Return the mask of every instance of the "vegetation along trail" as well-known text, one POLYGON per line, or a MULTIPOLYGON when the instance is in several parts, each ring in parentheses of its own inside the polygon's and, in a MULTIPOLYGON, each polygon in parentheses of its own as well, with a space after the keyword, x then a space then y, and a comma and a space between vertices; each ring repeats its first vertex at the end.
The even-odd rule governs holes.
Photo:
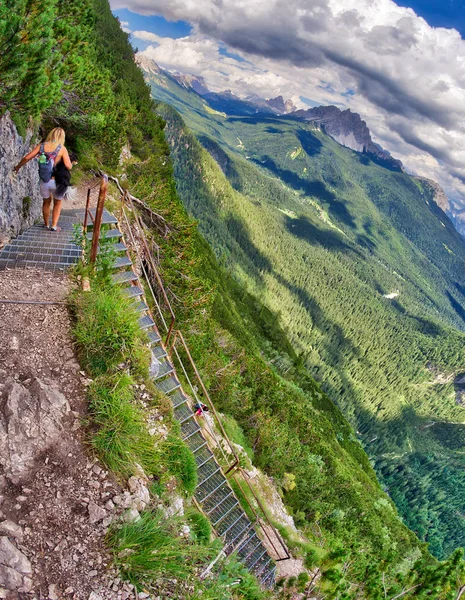
MULTIPOLYGON (((66 146, 78 156, 73 183, 83 182, 77 199, 83 206, 85 182, 101 171, 115 177, 137 198, 147 243, 146 256, 138 258, 134 209, 128 209, 128 226, 112 251, 123 253, 141 275, 145 257, 158 269, 180 329, 259 500, 293 556, 274 589, 266 591, 235 556, 223 557, 224 539, 212 536, 219 517, 200 512, 193 498, 202 471, 180 432, 206 426, 205 416, 179 424, 170 399, 153 384, 148 338, 140 328, 140 310, 157 309, 149 295, 135 305, 111 280, 116 257, 103 240, 96 270, 84 261, 76 267, 74 282, 89 278, 91 291, 85 293, 62 273, 0 270, 1 470, 0 595, 20 600, 162 598, 189 600, 395 600, 458 600, 465 590, 464 533, 464 411, 461 384, 464 340, 465 244, 436 203, 431 185, 343 146, 315 125, 289 116, 251 114, 227 113, 152 65, 145 82, 129 40, 106 0, 8 0, 0 3, 0 235, 18 246, 40 217, 36 166, 29 162, 14 179, 11 172, 21 157, 55 126, 66 130, 66 146), (27 298, 69 303, 71 314, 63 304, 25 305, 5 301, 27 298), (37 423, 37 408, 47 410, 47 437, 37 423), (34 430, 38 435, 33 454, 22 441, 34 430), (34 418, 20 418, 33 406, 34 418)), ((259 503, 235 483, 233 471, 227 480, 250 519, 259 503)), ((111 183, 108 210, 118 214, 122 197, 111 183)), ((141 278, 134 293, 150 292, 141 278)))

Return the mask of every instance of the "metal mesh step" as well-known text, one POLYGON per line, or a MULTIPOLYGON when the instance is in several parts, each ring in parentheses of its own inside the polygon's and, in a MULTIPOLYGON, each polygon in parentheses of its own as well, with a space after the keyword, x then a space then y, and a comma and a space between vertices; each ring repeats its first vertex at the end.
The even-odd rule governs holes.
MULTIPOLYGON (((119 253, 126 252, 128 249, 126 245, 124 243, 120 242, 116 242, 109 245, 107 244, 104 249, 109 249, 114 252, 119 253)), ((99 251, 101 250, 101 246, 99 246, 99 251)), ((113 231, 115 230, 111 230, 109 231, 113 231)))
POLYGON ((181 435, 183 439, 187 439, 192 436, 195 432, 200 431, 201 429, 197 423, 196 421, 191 419, 191 420, 184 422, 181 426, 181 435))
POLYGON ((174 408, 187 401, 187 397, 181 392, 183 391, 178 390, 171 396, 171 400, 174 408))
POLYGON ((147 329, 154 326, 155 324, 151 317, 149 315, 145 315, 140 318, 139 318, 138 322, 141 329, 147 329))
POLYGON ((160 361, 159 369, 157 374, 154 379, 158 379, 167 375, 173 372, 174 370, 174 366, 169 362, 170 361, 166 358, 160 361))
POLYGON ((80 251, 82 250, 79 247, 71 242, 60 242, 47 243, 47 247, 42 244, 34 244, 27 240, 20 237, 10 241, 5 248, 10 247, 27 248, 31 247, 32 248, 36 247, 45 250, 51 250, 55 248, 62 249, 70 249, 80 251))
POLYGON ((225 477, 220 473, 222 472, 217 472, 207 479, 204 480, 201 485, 198 486, 195 492, 195 496, 200 503, 205 499, 215 492, 222 485, 227 484, 225 477))
POLYGON ((131 270, 130 271, 126 271, 117 273, 113 275, 112 274, 112 279, 113 283, 124 283, 133 281, 137 281, 138 279, 137 275, 131 270))
POLYGON ((220 468, 215 461, 207 461, 202 467, 198 468, 198 487, 202 486, 206 482, 217 473, 220 473, 220 468))
POLYGON ((222 487, 214 494, 204 501, 203 507, 206 514, 210 516, 216 507, 220 506, 222 502, 225 502, 230 496, 235 497, 230 487, 228 486, 226 487, 222 487))
POLYGON ((112 268, 115 269, 130 267, 132 266, 132 261, 126 256, 117 256, 112 263, 112 268))
POLYGON ((181 423, 182 423, 189 418, 192 418, 194 415, 193 411, 190 408, 187 403, 183 403, 174 410, 174 417, 181 423))
MULTIPOLYGON (((116 218, 110 213, 105 209, 104 209, 102 214, 102 218, 101 225, 117 224, 118 222, 116 218)), ((85 210, 76 210, 76 216, 83 222, 85 214, 85 210)), ((90 218, 88 218, 88 224, 87 222, 88 227, 93 227, 93 220, 90 218)), ((92 214, 93 218, 95 218, 96 209, 90 209, 90 213, 92 214)))
POLYGON ((153 346, 152 348, 152 352, 157 359, 160 359, 168 355, 165 349, 160 345, 157 346, 153 346))
MULTIPOLYGON (((117 229, 110 229, 108 230, 102 230, 100 236, 100 238, 113 239, 118 239, 122 237, 122 232, 117 229)), ((93 236, 93 232, 92 231, 88 233, 87 232, 87 237, 90 241, 91 240, 93 236)))
POLYGON ((144 312, 148 310, 148 306, 142 299, 134 304, 134 307, 137 312, 144 312))
POLYGON ((201 433, 200 429, 196 434, 192 436, 187 440, 185 440, 187 444, 193 453, 195 453, 198 449, 207 445, 207 443, 205 439, 201 433))
POLYGON ((172 376, 167 379, 161 380, 162 381, 156 383, 157 388, 164 393, 167 394, 181 387, 180 383, 175 376, 172 376))
POLYGON ((159 331, 154 330, 149 332, 148 333, 148 337, 151 344, 156 344, 160 342, 161 340, 161 338, 158 332, 159 331))
POLYGON ((204 446, 199 449, 198 450, 194 455, 196 461, 197 467, 199 467, 203 464, 209 460, 214 456, 210 449, 209 450, 208 446, 204 446))
POLYGON ((214 526, 227 516, 232 509, 239 503, 236 498, 233 494, 226 497, 226 499, 215 507, 209 514, 209 517, 213 525, 214 526))
POLYGON ((270 569, 270 567, 265 570, 264 574, 262 574, 261 579, 261 583, 263 587, 267 589, 272 589, 270 588, 274 587, 276 572, 276 568, 272 562, 273 565, 270 569))
POLYGON ((125 296, 129 298, 133 298, 138 297, 143 295, 143 291, 140 287, 133 285, 135 286, 131 286, 122 288, 122 291, 125 296))

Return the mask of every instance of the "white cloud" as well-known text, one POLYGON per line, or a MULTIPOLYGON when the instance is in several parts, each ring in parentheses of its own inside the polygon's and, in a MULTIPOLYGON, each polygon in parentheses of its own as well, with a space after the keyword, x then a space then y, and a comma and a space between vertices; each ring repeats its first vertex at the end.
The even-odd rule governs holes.
POLYGON ((162 66, 203 75, 212 89, 229 88, 240 94, 256 93, 270 97, 278 94, 304 96, 325 104, 342 104, 361 114, 368 124, 376 140, 398 157, 411 169, 440 180, 448 192, 465 202, 465 95, 465 42, 456 30, 431 27, 410 9, 400 7, 390 0, 294 0, 292 4, 287 0, 172 0, 168 3, 161 0, 112 0, 113 8, 127 8, 143 14, 161 14, 168 19, 189 21, 194 27, 193 34, 180 40, 161 38, 154 40, 160 46, 146 50, 162 66), (220 53, 221 44, 248 61, 244 63, 220 53))
POLYGON ((146 31, 141 31, 137 30, 132 32, 132 36, 135 38, 145 41, 153 42, 158 44, 159 40, 163 40, 164 39, 154 33, 146 31))
POLYGON ((121 29, 125 32, 130 34, 131 33, 132 33, 130 28, 129 27, 129 22, 125 21, 120 21, 121 29))

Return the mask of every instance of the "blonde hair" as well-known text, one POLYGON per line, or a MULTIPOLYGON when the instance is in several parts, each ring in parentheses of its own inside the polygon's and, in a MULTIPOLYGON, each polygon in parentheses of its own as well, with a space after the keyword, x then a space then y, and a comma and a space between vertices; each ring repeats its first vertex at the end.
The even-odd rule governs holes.
POLYGON ((56 142, 57 144, 64 145, 65 139, 65 133, 64 129, 60 128, 53 128, 48 134, 45 141, 48 142, 56 142))

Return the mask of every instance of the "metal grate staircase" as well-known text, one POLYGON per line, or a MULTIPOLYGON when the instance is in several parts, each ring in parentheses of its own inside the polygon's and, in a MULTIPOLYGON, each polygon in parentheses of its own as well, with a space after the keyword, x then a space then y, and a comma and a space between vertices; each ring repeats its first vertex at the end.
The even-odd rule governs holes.
MULTIPOLYGON (((239 559, 258 579, 264 587, 270 588, 274 586, 276 568, 273 560, 255 531, 254 524, 245 513, 208 444, 197 422, 192 409, 163 343, 159 331, 150 314, 144 296, 143 287, 133 270, 131 260, 114 216, 104 209, 101 223, 107 227, 100 231, 100 240, 104 237, 113 242, 113 248, 116 254, 113 279, 115 285, 121 285, 124 293, 131 299, 140 315, 139 325, 147 331, 153 355, 158 363, 158 369, 153 379, 158 389, 170 397, 174 410, 174 415, 181 427, 181 436, 194 454, 198 471, 198 484, 194 494, 195 498, 211 521, 213 528, 224 544, 224 550, 227 555, 236 552, 239 559)), ((34 267, 57 271, 62 271, 78 261, 83 250, 73 242, 74 224, 84 221, 85 211, 64 211, 60 219, 61 232, 52 232, 38 225, 32 226, 0 251, 0 269, 34 267)), ((92 231, 87 234, 91 240, 92 231)))
MULTIPOLYGON (((194 454, 198 471, 198 484, 194 494, 195 498, 211 521, 213 528, 224 544, 224 550, 227 555, 236 552, 239 559, 259 580, 264 587, 270 588, 274 586, 276 566, 254 528, 254 524, 245 513, 208 444, 207 440, 197 422, 189 400, 183 389, 175 368, 169 357, 156 325, 149 313, 142 286, 132 268, 117 272, 113 276, 114 284, 121 285, 124 293, 130 298, 134 299, 134 304, 140 315, 139 324, 148 333, 152 352, 158 364, 158 369, 153 379, 158 389, 170 397, 174 410, 174 415, 181 427, 181 436, 194 454)), ((126 247, 120 241, 121 235, 116 234, 117 230, 113 229, 101 234, 114 239, 118 244, 114 249, 126 253, 126 247)))

